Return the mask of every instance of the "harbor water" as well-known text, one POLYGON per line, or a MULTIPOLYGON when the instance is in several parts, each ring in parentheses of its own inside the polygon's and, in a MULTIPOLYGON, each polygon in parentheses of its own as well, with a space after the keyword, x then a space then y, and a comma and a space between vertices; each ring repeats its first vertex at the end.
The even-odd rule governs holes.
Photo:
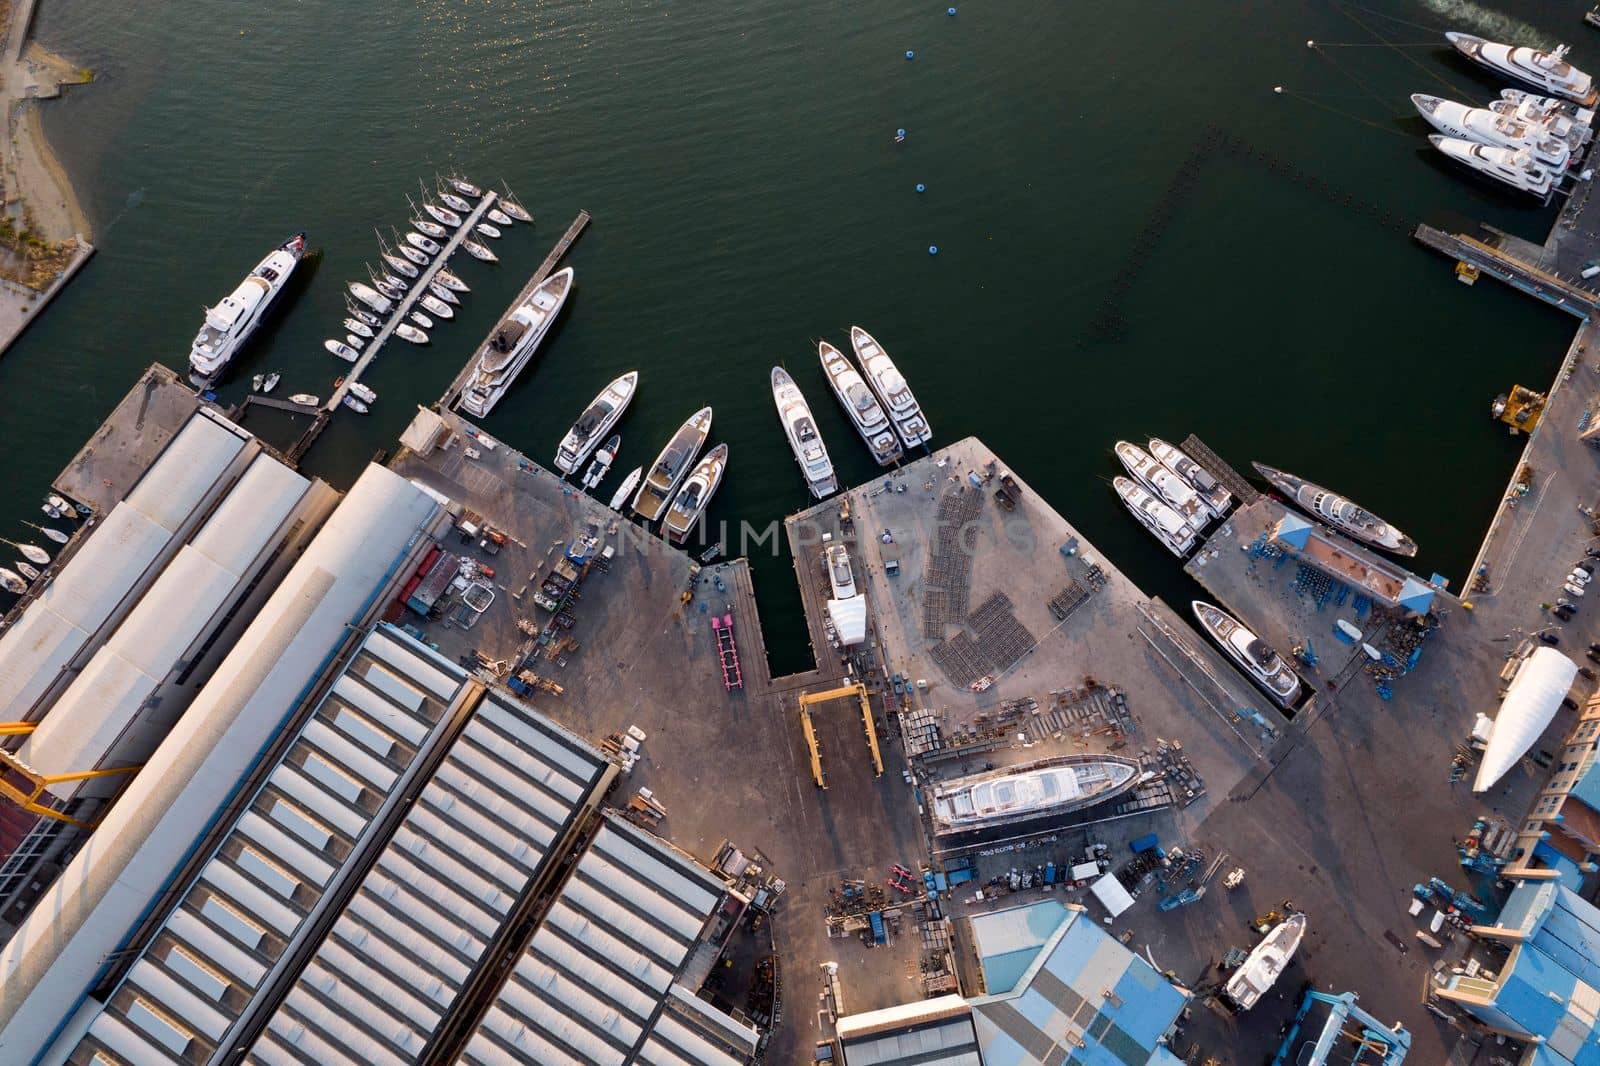
MULTIPOLYGON (((343 284, 377 261, 374 229, 403 225, 420 179, 451 171, 510 188, 538 220, 495 242, 501 263, 454 262, 473 291, 425 349, 391 342, 365 379, 381 395, 368 418, 342 411, 307 457, 306 468, 341 487, 449 382, 580 207, 595 219, 569 257, 578 288, 537 360, 484 426, 545 464, 581 406, 618 373, 642 372, 606 497, 624 472, 649 461, 684 417, 708 402, 732 456, 709 521, 760 529, 809 502, 769 397, 768 368, 785 364, 809 398, 845 483, 878 474, 823 383, 815 341, 847 345, 852 322, 870 329, 909 377, 941 443, 977 434, 1148 591, 1182 604, 1193 592, 1175 561, 1123 512, 1110 488, 1114 440, 1199 435, 1240 469, 1255 458, 1337 488, 1402 527, 1422 545, 1416 566, 1461 580, 1521 446, 1488 418, 1489 400, 1515 383, 1546 388, 1571 338, 1574 321, 1488 280, 1469 290, 1406 233, 1416 220, 1461 227, 1479 219, 1541 241, 1556 212, 1473 183, 1437 160, 1406 97, 1420 91, 1480 102, 1500 87, 1449 52, 1437 31, 1450 27, 1548 45, 1568 39, 1577 65, 1600 70, 1600 33, 1581 24, 1582 4, 1481 7, 1469 3, 1210 5, 968 5, 932 3, 721 5, 569 0, 359 6, 327 0, 223 8, 190 0, 45 0, 35 32, 96 75, 98 83, 46 108, 45 126, 95 222, 99 254, 0 363, 3 533, 20 533, 53 477, 151 360, 181 367, 202 315, 273 245, 302 228, 317 252, 219 392, 235 402, 258 371, 281 370, 279 393, 328 393, 344 368, 321 344, 342 334, 343 284)), ((808 666, 793 567, 766 545, 752 561, 776 673, 808 666)), ((247 425, 281 444, 298 432, 287 416, 263 411, 247 425)))

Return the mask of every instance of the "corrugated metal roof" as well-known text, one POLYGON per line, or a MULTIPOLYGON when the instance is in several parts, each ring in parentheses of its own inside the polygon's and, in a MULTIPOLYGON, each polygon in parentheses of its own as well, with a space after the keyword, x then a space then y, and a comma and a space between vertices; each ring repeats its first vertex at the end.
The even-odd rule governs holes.
MULTIPOLYGON (((252 1060, 311 1064, 413 1061, 430 1041, 521 896, 544 869, 548 844, 563 834, 606 778, 609 765, 601 753, 525 706, 487 695, 408 808, 391 838, 251 1051, 252 1060), (529 803, 532 797, 554 798, 564 797, 557 808, 529 803), (316 1033, 314 1050, 294 1038, 296 1033, 316 1033)), ((390 634, 368 645, 393 670, 420 654, 421 647, 390 634)), ((405 681, 422 688, 437 668, 421 662, 404 674, 405 681)))
POLYGON ((346 627, 370 608, 375 592, 394 576, 424 527, 432 527, 441 513, 438 502, 385 468, 369 466, 322 530, 240 638, 183 717, 99 826, 93 847, 80 851, 0 953, 0 978, 9 992, 0 1004, 0 1044, 22 1061, 37 1056, 66 1013, 75 1010, 90 981, 130 932, 315 676, 346 634, 346 627))
POLYGON ((194 547, 229 572, 240 575, 248 568, 304 495, 311 482, 265 453, 255 459, 223 502, 217 507, 191 542, 194 547))
POLYGON ((143 513, 170 533, 178 530, 243 448, 248 438, 242 431, 197 413, 175 436, 161 455, 123 501, 143 513))

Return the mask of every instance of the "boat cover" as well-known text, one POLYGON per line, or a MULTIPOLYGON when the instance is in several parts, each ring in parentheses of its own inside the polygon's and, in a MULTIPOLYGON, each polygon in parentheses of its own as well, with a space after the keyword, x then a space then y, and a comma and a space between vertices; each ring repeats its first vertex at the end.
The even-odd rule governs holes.
POLYGON ((827 603, 828 613, 833 622, 841 644, 847 647, 862 643, 866 637, 867 619, 867 609, 864 597, 859 595, 844 600, 830 599, 827 603))
POLYGON ((1473 791, 1481 793, 1493 787, 1535 743, 1554 718, 1577 675, 1578 666, 1554 648, 1542 645, 1526 659, 1508 689, 1497 716, 1473 786, 1473 791))

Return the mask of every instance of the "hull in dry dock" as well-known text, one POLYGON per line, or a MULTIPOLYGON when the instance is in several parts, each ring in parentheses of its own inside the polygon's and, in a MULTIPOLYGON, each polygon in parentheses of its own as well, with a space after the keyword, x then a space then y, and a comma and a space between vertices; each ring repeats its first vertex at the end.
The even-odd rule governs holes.
POLYGON ((1108 801, 1134 788, 1141 779, 1138 761, 1111 755, 1067 755, 950 780, 935 787, 933 799, 934 823, 938 833, 958 833, 1039 817, 1065 814, 1108 801))

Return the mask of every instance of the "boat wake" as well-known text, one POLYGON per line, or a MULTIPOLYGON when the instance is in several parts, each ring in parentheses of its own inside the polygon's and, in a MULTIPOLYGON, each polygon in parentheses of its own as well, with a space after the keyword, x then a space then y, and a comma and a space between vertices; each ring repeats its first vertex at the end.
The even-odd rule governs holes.
POLYGON ((1518 46, 1527 45, 1546 52, 1552 49, 1559 43, 1548 39, 1541 30, 1531 24, 1467 0, 1423 0, 1423 6, 1449 23, 1453 29, 1467 29, 1490 40, 1508 42, 1518 46))

